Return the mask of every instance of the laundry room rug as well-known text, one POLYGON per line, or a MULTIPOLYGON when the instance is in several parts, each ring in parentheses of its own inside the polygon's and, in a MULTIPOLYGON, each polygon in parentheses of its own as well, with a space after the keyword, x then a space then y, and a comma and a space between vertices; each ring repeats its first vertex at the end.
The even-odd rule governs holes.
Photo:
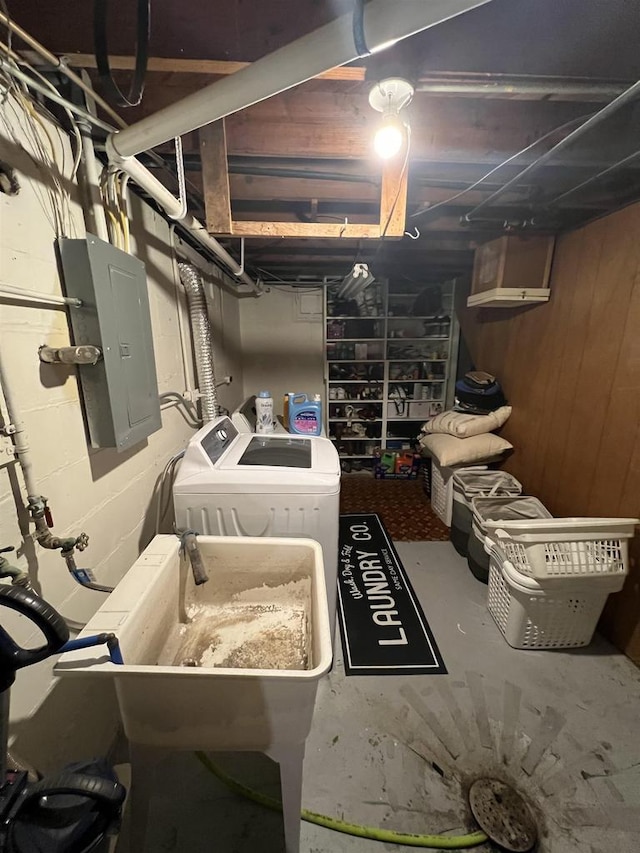
POLYGON ((446 674, 447 670, 424 614, 384 525, 376 513, 364 514, 345 514, 340 516, 338 575, 338 612, 344 655, 346 675, 377 675, 446 674))

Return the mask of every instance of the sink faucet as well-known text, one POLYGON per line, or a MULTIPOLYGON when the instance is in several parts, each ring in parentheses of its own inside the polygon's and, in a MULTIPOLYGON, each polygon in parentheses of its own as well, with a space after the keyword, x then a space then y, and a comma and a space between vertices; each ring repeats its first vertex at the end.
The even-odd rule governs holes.
POLYGON ((189 559, 195 584, 200 585, 205 583, 209 580, 197 542, 197 535, 195 531, 191 530, 186 530, 180 535, 181 545, 181 553, 187 555, 189 559))

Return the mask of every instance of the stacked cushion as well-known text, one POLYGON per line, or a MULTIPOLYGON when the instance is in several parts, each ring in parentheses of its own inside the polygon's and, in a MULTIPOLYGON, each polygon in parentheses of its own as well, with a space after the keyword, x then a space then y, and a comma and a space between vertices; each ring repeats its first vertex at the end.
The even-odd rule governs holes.
POLYGON ((448 467, 488 461, 498 459, 513 447, 509 442, 491 433, 506 422, 511 413, 511 407, 503 406, 485 415, 472 415, 451 411, 444 412, 427 421, 423 426, 419 441, 422 448, 437 461, 440 466, 448 467))

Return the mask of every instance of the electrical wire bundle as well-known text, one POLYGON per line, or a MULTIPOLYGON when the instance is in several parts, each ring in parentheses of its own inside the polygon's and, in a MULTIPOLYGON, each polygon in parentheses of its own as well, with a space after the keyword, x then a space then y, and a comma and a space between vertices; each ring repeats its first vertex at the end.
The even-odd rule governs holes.
POLYGON ((127 186, 130 176, 110 166, 104 166, 100 178, 100 190, 103 204, 107 217, 107 225, 111 244, 130 254, 130 229, 127 196, 127 186))
POLYGON ((33 98, 26 83, 18 77, 21 64, 37 79, 45 90, 57 94, 55 87, 31 65, 20 58, 13 50, 9 39, 7 43, 0 41, 0 53, 4 55, 0 69, 0 94, 4 108, 0 113, 0 120, 9 139, 26 154, 42 176, 42 181, 33 182, 33 191, 46 217, 57 237, 78 235, 72 210, 72 201, 69 188, 75 182, 82 153, 82 141, 78 125, 71 111, 65 108, 71 131, 75 140, 73 159, 69 162, 65 143, 66 132, 56 117, 33 98), (48 125, 54 128, 57 135, 56 140, 48 125))

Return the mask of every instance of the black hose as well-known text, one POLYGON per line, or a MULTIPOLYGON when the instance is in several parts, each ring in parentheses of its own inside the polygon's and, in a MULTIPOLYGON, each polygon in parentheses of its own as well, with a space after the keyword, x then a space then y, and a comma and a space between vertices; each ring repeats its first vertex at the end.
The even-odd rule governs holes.
POLYGON ((352 22, 354 44, 359 58, 369 56, 371 52, 367 45, 364 30, 364 0, 354 0, 354 8, 352 22))
POLYGON ((144 90, 147 68, 150 31, 150 0, 137 0, 136 45, 134 74, 128 94, 124 94, 114 80, 110 69, 107 33, 107 14, 108 0, 94 0, 94 48, 97 68, 102 83, 108 96, 119 106, 128 107, 138 106, 141 102, 144 90))

